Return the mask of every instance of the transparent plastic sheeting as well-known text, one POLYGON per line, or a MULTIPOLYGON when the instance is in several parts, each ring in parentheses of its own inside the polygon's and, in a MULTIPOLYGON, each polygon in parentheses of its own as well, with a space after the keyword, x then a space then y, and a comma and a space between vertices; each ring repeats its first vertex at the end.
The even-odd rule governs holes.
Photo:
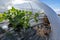
POLYGON ((60 18, 59 20, 58 16, 51 8, 44 4, 40 2, 36 2, 37 4, 38 5, 43 9, 49 20, 50 24, 51 24, 52 32, 50 36, 51 36, 50 40, 60 40, 60 18))
MULTIPOLYGON (((51 37, 50 37, 50 40, 60 40, 60 20, 57 14, 49 7, 43 3, 37 0, 13 0, 13 1, 11 0, 12 1, 12 4, 15 8, 18 8, 18 9, 23 9, 23 10, 32 10, 32 11, 38 10, 38 11, 41 11, 42 8, 44 10, 44 12, 48 18, 51 25, 52 31, 51 35, 50 35, 51 37)), ((4 4, 5 5, 5 8, 2 9, 3 10, 7 9, 7 7, 10 5, 11 6, 10 4, 11 4, 11 2, 7 1, 7 2, 4 1, 6 3, 8 4, 9 3, 9 5, 8 6, 4 4)), ((4 3, 0 1, 0 4, 1 4, 0 6, 1 7, 2 4, 1 3, 4 3)), ((2 0, 3 1, 3 0, 2 0)), ((1 11, 1 10, 0 10, 1 11)))
POLYGON ((8 6, 12 5, 12 0, 0 0, 0 13, 5 11, 8 10, 8 6))
POLYGON ((52 32, 50 36, 51 36, 51 39, 49 40, 60 40, 60 20, 57 14, 49 7, 43 3, 39 2, 34 2, 41 7, 44 11, 49 20, 50 24, 51 24, 52 32))
POLYGON ((60 40, 60 19, 59 19, 57 14, 49 7, 43 3, 42 3, 39 1, 29 1, 25 2, 21 4, 14 4, 16 8, 19 8, 18 9, 23 7, 23 9, 32 9, 30 8, 34 9, 38 9, 38 11, 41 7, 43 9, 45 13, 48 18, 51 25, 52 31, 51 35, 49 36, 51 36, 50 40, 60 40), (21 5, 22 6, 20 6, 20 5, 21 5), (18 5, 19 5, 19 6, 18 6, 18 5))

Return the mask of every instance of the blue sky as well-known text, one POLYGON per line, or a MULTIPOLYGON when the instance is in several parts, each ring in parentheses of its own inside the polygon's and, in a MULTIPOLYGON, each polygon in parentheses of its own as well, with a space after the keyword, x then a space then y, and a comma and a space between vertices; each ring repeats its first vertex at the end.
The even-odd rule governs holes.
POLYGON ((39 0, 41 1, 49 6, 55 11, 58 13, 60 12, 60 0, 39 0))

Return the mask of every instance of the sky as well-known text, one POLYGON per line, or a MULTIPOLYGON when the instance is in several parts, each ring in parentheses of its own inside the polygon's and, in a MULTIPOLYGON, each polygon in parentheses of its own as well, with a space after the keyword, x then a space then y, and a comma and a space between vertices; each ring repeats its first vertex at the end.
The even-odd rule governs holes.
MULTIPOLYGON (((46 4, 53 9, 56 13, 60 13, 60 0, 38 0, 46 4)), ((6 0, 4 1, 5 0, 0 0, 0 5, 1 5, 5 3, 6 2, 7 4, 6 0), (2 2, 4 3, 1 3, 2 2)), ((17 0, 19 1, 16 0, 14 1, 21 2, 23 0, 17 0)), ((0 7, 1 7, 2 6, 0 6, 0 7)))
POLYGON ((60 0, 39 0, 46 4, 53 9, 56 13, 60 13, 60 0))

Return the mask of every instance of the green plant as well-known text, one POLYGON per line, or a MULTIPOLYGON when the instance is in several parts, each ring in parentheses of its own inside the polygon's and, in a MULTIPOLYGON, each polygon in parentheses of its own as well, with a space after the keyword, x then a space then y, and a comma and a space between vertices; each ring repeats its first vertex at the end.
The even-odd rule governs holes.
POLYGON ((6 19, 6 14, 0 13, 0 22, 1 22, 6 19))
POLYGON ((25 28, 26 29, 30 27, 30 25, 29 21, 32 19, 33 19, 37 22, 38 21, 37 18, 39 15, 40 14, 36 13, 34 14, 30 11, 21 10, 15 9, 13 6, 12 9, 11 9, 6 12, 4 12, 3 16, 4 18, 2 19, 8 19, 10 24, 8 26, 13 28, 15 30, 20 31, 20 29, 25 28))

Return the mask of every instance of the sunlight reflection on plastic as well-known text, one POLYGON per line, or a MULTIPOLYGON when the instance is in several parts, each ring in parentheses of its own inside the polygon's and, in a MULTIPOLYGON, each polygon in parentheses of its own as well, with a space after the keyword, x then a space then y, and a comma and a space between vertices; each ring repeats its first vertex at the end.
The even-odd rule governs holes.
POLYGON ((8 29, 8 26, 7 25, 3 25, 2 28, 6 30, 8 29))

